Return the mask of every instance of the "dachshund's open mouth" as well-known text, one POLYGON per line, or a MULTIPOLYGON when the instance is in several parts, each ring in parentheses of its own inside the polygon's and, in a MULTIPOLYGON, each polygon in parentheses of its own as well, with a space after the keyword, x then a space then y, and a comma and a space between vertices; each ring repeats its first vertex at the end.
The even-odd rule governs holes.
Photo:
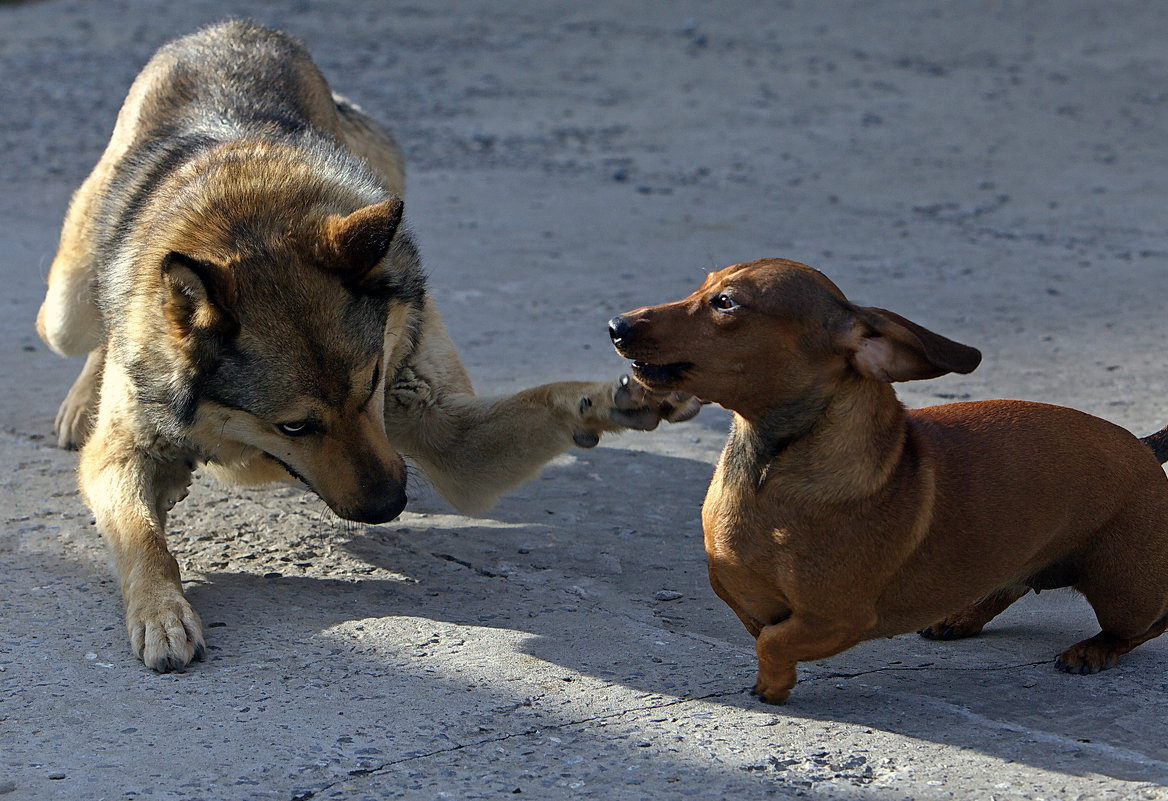
POLYGON ((631 366, 634 377, 646 385, 655 386, 669 385, 679 381, 683 378, 685 372, 694 365, 688 362, 679 362, 661 365, 657 364, 651 364, 639 361, 634 361, 631 366))

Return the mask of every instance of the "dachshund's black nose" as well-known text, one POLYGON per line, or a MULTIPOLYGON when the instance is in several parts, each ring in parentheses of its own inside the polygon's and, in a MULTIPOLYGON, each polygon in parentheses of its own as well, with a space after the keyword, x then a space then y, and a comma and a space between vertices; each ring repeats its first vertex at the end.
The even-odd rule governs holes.
POLYGON ((629 335, 632 327, 624 317, 616 316, 608 322, 610 338, 614 344, 618 343, 629 335))

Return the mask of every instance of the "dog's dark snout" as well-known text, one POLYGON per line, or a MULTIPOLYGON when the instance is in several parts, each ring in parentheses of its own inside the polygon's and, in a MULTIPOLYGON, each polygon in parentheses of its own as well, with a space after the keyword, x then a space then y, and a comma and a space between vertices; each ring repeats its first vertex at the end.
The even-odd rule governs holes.
POLYGON ((622 316, 615 316, 608 323, 610 337, 613 343, 619 343, 628 336, 632 328, 631 324, 622 316))
POLYGON ((372 498, 359 505, 343 510, 334 509, 340 516, 352 521, 369 524, 377 524, 392 521, 400 515, 407 505, 407 498, 404 487, 399 488, 387 488, 372 498))

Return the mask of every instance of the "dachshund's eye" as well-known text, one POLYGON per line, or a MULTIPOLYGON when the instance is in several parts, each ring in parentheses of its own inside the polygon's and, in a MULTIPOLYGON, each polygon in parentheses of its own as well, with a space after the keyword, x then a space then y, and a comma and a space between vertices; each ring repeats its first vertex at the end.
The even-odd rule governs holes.
POLYGON ((737 308, 739 304, 727 293, 719 293, 711 298, 710 302, 712 307, 721 311, 728 311, 737 308))
POLYGON ((280 433, 290 437, 298 437, 317 432, 318 428, 316 424, 310 421, 296 421, 298 422, 280 423, 275 426, 280 433))

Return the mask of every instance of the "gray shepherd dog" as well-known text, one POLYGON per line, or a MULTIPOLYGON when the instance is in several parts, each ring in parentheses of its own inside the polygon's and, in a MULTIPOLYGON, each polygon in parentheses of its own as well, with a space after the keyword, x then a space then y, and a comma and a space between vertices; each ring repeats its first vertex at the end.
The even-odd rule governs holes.
POLYGON ((80 487, 110 548, 119 574, 133 651, 156 671, 180 670, 205 654, 202 624, 182 593, 178 565, 164 544, 165 515, 183 497, 198 464, 229 482, 252 484, 294 478, 304 482, 342 519, 373 523, 395 518, 406 506, 404 455, 417 464, 443 495, 462 510, 480 510, 570 446, 593 447, 603 431, 653 428, 661 418, 676 420, 696 414, 697 402, 685 396, 652 396, 626 379, 600 383, 558 382, 499 398, 478 398, 432 301, 414 244, 402 223, 403 172, 399 151, 390 135, 356 106, 333 93, 301 44, 280 33, 243 22, 224 22, 159 49, 131 87, 104 155, 70 202, 36 328, 45 342, 62 355, 89 354, 56 419, 61 446, 81 449, 80 487))

